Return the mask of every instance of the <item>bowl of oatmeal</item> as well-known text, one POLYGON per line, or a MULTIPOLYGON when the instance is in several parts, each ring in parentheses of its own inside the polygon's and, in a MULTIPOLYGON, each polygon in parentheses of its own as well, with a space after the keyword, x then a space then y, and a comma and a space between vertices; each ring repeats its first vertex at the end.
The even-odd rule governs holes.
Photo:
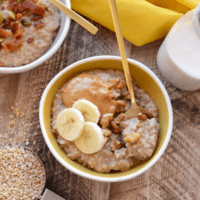
MULTIPOLYGON (((19 73, 27 71, 36 67, 44 62, 50 58, 58 49, 60 47, 68 32, 70 24, 70 18, 65 14, 59 11, 59 9, 52 4, 47 0, 2 0, 0 3, 0 55, 1 53, 0 62, 0 73, 19 73)), ((70 8, 71 8, 70 0, 62 0, 62 2, 70 8)))
POLYGON ((130 97, 127 89, 121 61, 121 57, 109 56, 99 56, 82 60, 69 66, 56 75, 48 85, 43 94, 40 104, 40 122, 43 135, 49 148, 57 160, 68 169, 81 176, 98 181, 112 182, 128 180, 137 176, 143 173, 156 163, 163 153, 167 146, 171 136, 173 119, 171 103, 168 95, 162 83, 152 71, 142 64, 128 58, 135 96, 138 105, 147 109, 152 113, 154 117, 150 119, 140 113, 136 118, 124 119, 124 114, 130 107, 130 97))

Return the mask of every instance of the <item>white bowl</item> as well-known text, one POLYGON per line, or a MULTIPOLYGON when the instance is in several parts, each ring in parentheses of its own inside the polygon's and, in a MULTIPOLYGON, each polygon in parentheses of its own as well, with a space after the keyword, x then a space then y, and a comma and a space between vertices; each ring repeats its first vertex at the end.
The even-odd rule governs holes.
POLYGON ((122 70, 122 63, 120 57, 112 56, 98 56, 85 59, 77 62, 67 67, 57 74, 50 82, 45 89, 41 99, 39 111, 40 124, 44 138, 50 150, 57 160, 65 167, 76 174, 80 175, 80 176, 98 181, 109 182, 116 182, 128 180, 142 174, 156 163, 160 158, 164 152, 169 142, 171 135, 172 131, 173 119, 172 108, 171 103, 169 97, 165 88, 161 82, 155 74, 148 68, 142 64, 132 59, 128 59, 131 74, 135 79, 139 86, 145 89, 147 93, 149 93, 158 105, 159 113, 159 121, 161 128, 157 146, 154 153, 152 157, 140 165, 125 172, 107 173, 109 174, 99 173, 95 172, 81 165, 76 162, 69 159, 64 151, 59 146, 51 131, 51 112, 52 102, 55 95, 59 88, 68 80, 75 75, 81 72, 97 68, 106 69, 115 69, 122 70))
MULTIPOLYGON (((20 73, 25 72, 34 68, 40 65, 46 61, 53 56, 62 44, 69 30, 71 20, 65 13, 61 12, 61 24, 57 35, 51 46, 48 50, 48 51, 44 53, 41 57, 34 61, 28 64, 22 66, 16 67, 0 67, 0 73, 12 74, 13 73, 20 73)), ((71 9, 71 4, 70 0, 59 0, 61 1, 69 8, 71 9)))

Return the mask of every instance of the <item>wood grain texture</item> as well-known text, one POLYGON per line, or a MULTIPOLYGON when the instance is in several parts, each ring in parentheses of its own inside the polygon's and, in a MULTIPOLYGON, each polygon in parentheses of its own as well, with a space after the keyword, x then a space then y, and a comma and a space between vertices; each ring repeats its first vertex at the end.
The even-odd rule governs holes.
POLYGON ((18 103, 17 107, 20 111, 25 113, 25 117, 17 119, 14 129, 19 132, 19 124, 23 122, 27 125, 27 133, 26 137, 30 139, 29 147, 38 153, 45 166, 47 174, 47 187, 67 200, 165 200, 178 200, 187 199, 196 200, 200 199, 200 140, 199 136, 200 122, 200 95, 199 91, 193 92, 185 92, 175 88, 164 79, 158 69, 156 62, 156 55, 162 40, 151 43, 142 47, 137 47, 125 40, 125 44, 128 57, 138 60, 149 67, 159 77, 166 87, 171 99, 174 111, 174 127, 172 137, 168 147, 161 159, 148 171, 142 175, 134 179, 120 183, 102 183, 90 180, 77 176, 66 169, 59 163, 53 157, 45 143, 40 129, 38 113, 40 99, 44 89, 51 79, 60 71, 69 65, 77 61, 88 57, 100 55, 119 55, 119 51, 115 34, 97 24, 94 24, 100 29, 96 36, 91 35, 76 23, 72 22, 69 33, 62 46, 54 56, 42 65, 28 72, 22 74, 4 75, 0 75, 0 116, 4 116, 0 121, 0 134, 8 132, 9 115, 12 114, 10 107, 18 103))

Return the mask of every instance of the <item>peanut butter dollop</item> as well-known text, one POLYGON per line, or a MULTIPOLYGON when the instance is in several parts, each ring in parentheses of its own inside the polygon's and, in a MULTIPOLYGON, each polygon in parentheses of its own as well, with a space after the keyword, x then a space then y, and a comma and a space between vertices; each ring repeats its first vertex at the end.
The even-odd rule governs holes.
POLYGON ((99 78, 97 76, 93 76, 89 74, 85 73, 81 73, 81 74, 71 79, 67 84, 63 92, 62 93, 62 100, 68 109, 69 108, 73 106, 74 102, 80 99, 85 99, 91 102, 97 106, 101 114, 102 115, 106 113, 110 113, 114 114, 116 109, 117 103, 117 102, 112 99, 113 93, 113 91, 109 89, 107 85, 103 83, 103 81, 99 78))

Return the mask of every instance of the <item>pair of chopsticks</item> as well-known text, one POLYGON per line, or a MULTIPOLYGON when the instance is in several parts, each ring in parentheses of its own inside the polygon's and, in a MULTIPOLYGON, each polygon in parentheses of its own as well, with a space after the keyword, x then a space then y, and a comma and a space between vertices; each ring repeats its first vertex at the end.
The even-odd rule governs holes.
POLYGON ((95 35, 97 33, 98 29, 92 24, 78 14, 70 9, 65 5, 58 0, 49 0, 49 1, 65 13, 72 19, 78 23, 87 30, 91 33, 95 35))

